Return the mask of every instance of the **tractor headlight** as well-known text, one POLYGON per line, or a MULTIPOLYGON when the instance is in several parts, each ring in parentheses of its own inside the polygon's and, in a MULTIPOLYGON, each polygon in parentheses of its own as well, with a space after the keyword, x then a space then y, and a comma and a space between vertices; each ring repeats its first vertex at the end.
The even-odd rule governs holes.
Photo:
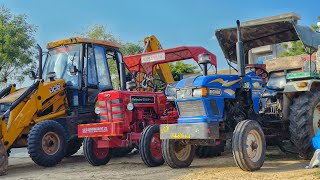
POLYGON ((130 102, 130 103, 127 104, 127 108, 130 112, 131 111, 134 109, 134 104, 130 102))
POLYGON ((95 107, 95 114, 99 115, 101 112, 101 108, 99 107, 95 107))
POLYGON ((199 88, 193 89, 192 96, 195 97, 202 97, 207 96, 207 88, 203 87, 201 88, 199 88))

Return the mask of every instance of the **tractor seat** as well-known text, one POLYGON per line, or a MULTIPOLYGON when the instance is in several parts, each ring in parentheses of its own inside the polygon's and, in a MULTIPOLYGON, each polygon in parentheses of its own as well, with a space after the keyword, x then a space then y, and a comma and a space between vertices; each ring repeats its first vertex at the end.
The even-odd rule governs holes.
POLYGON ((167 101, 174 101, 176 96, 176 88, 175 88, 178 82, 179 81, 177 81, 167 84, 165 91, 166 92, 164 92, 167 98, 167 101))
POLYGON ((286 82, 286 76, 284 75, 278 75, 274 73, 270 73, 269 75, 269 79, 266 85, 267 89, 276 90, 276 91, 280 91, 284 90, 284 89, 286 82))

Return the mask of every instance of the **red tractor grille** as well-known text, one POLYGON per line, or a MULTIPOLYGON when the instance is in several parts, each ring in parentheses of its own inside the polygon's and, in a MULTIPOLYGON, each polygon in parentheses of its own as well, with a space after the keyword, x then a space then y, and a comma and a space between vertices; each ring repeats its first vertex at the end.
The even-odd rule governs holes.
POLYGON ((102 103, 101 101, 100 105, 100 109, 107 109, 103 111, 103 110, 101 111, 100 116, 101 121, 106 121, 110 122, 117 121, 122 121, 124 118, 124 113, 123 100, 121 99, 115 99, 111 100, 106 100, 106 101, 102 103))

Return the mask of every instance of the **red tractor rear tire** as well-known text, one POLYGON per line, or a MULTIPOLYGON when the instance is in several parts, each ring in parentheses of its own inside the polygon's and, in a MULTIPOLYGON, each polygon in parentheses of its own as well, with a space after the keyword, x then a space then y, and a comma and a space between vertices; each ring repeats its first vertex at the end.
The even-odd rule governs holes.
POLYGON ((139 151, 142 159, 145 164, 150 167, 154 167, 159 166, 164 164, 164 160, 162 154, 161 145, 160 134, 160 130, 159 125, 155 124, 153 124, 148 126, 143 130, 139 143, 139 151))
POLYGON ((98 149, 97 144, 94 139, 90 138, 85 138, 83 142, 83 149, 86 160, 92 165, 95 166, 105 165, 108 163, 112 156, 112 149, 108 148, 99 148, 98 149))

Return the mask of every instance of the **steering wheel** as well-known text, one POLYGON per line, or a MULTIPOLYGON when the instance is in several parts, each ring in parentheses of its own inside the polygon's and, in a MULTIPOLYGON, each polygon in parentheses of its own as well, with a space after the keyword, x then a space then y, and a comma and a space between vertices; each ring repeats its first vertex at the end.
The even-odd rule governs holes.
POLYGON ((167 85, 168 84, 164 81, 158 78, 154 78, 153 81, 151 80, 147 82, 147 86, 155 90, 155 91, 157 90, 161 90, 161 91, 165 90, 165 89, 167 85), (158 81, 160 83, 155 83, 158 81))
POLYGON ((245 69, 249 69, 251 71, 255 72, 256 75, 261 77, 263 80, 267 81, 269 77, 269 75, 268 70, 267 72, 264 68, 252 66, 249 66, 245 67, 245 69), (256 72, 261 71, 258 73, 256 72))

